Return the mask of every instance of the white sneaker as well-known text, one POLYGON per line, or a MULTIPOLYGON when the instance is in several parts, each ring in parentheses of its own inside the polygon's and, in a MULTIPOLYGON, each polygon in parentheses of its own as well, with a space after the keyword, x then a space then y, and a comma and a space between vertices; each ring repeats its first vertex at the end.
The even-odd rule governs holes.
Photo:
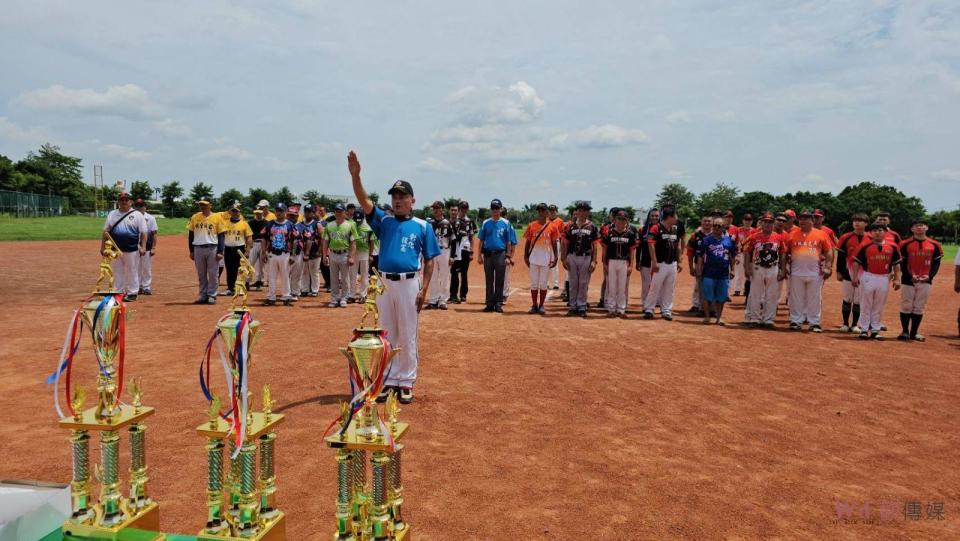
POLYGON ((328 305, 328 307, 332 307, 331 308, 340 306, 338 301, 331 301, 328 305))
POLYGON ((848 332, 850 331, 850 327, 847 325, 842 325, 839 330, 841 331, 839 332, 848 332))
POLYGON ((346 307, 347 305, 348 304, 346 299, 341 299, 339 302, 339 307, 346 307))
POLYGON ((862 330, 858 325, 857 327, 856 325, 851 328, 851 332, 856 333, 861 333, 862 331, 862 330))

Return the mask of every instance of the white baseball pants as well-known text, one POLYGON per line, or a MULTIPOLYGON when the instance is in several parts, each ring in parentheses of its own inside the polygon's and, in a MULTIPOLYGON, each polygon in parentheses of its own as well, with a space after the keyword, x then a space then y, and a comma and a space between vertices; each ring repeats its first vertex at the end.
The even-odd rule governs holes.
MULTIPOLYGON (((354 284, 357 277, 359 274, 359 286, 354 286, 351 291, 360 302, 365 298, 370 273, 369 260, 369 252, 356 251, 355 262, 350 268, 350 272, 351 284, 354 284)), ((447 284, 446 288, 449 289, 449 267, 447 270, 447 284)), ((434 273, 438 272, 435 264, 434 269, 434 273)), ((444 303, 445 303, 448 297, 444 297, 444 303)))
POLYGON ((309 259, 303 262, 303 270, 301 276, 299 287, 299 291, 304 292, 308 292, 315 295, 319 292, 320 280, 320 268, 321 260, 318 256, 317 258, 309 259))
POLYGON ((552 269, 547 265, 542 265, 534 263, 531 263, 529 268, 530 282, 530 289, 535 291, 538 290, 546 290, 549 286, 549 279, 552 269))
POLYGON ((794 275, 790 277, 789 289, 789 306, 791 323, 801 324, 805 321, 811 325, 819 325, 821 321, 821 308, 823 279, 819 276, 798 276, 794 275))
POLYGON ((146 290, 150 289, 152 284, 152 257, 149 251, 146 251, 144 255, 140 256, 139 265, 139 288, 146 290))
POLYGON ((902 296, 900 311, 901 313, 916 314, 923 314, 928 300, 931 287, 931 283, 920 283, 912 285, 904 285, 901 290, 902 296))
POLYGON ((653 313, 658 303, 661 308, 661 314, 666 315, 672 315, 672 311, 674 292, 677 273, 677 262, 667 264, 661 262, 658 266, 658 271, 651 274, 652 278, 650 290, 648 293, 644 302, 644 311, 653 313))
POLYGON ((777 277, 780 270, 776 267, 764 268, 754 264, 752 271, 751 288, 746 304, 745 321, 749 323, 774 323, 780 295, 780 286, 777 277))
MULTIPOLYGON (((450 253, 448 249, 442 249, 440 254, 434 260, 434 264, 429 287, 430 297, 427 302, 431 304, 442 305, 446 305, 449 298, 450 280, 450 268, 449 263, 450 257, 450 253)), ((366 280, 363 283, 365 291, 366 280)))
POLYGON ((609 313, 621 314, 625 313, 627 305, 627 290, 629 261, 610 259, 608 263, 607 288, 605 296, 606 306, 609 313))
MULTIPOLYGON (((562 275, 562 266, 558 260, 557 264, 551 269, 549 270, 548 279, 548 286, 552 286, 558 288, 563 280, 561 279, 562 275)), ((561 254, 561 243, 558 239, 555 244, 556 244, 557 254, 561 254)))
POLYGON ((265 277, 264 264, 261 259, 262 249, 262 243, 258 240, 254 240, 250 253, 248 257, 255 269, 254 277, 252 277, 251 284, 258 282, 263 282, 265 277))
POLYGON ((640 270, 641 280, 641 305, 645 305, 646 299, 652 284, 652 276, 650 267, 645 267, 641 266, 640 270))
POLYGON ((858 325, 863 331, 880 332, 882 323, 881 319, 889 288, 889 276, 865 272, 860 277, 861 298, 861 310, 858 325))
POLYGON ((854 287, 851 280, 843 280, 841 283, 842 302, 853 304, 861 304, 861 298, 860 287, 854 287))
POLYGON ((276 300, 276 293, 279 286, 283 301, 291 299, 290 269, 290 265, 289 261, 291 257, 289 253, 283 253, 279 255, 270 252, 266 266, 269 281, 266 298, 268 300, 276 300))
POLYGON ((121 256, 113 260, 111 265, 114 273, 114 282, 115 290, 122 292, 128 295, 138 295, 140 286, 139 273, 139 268, 140 256, 138 251, 131 252, 121 252, 121 256))
POLYGON ((330 265, 331 287, 331 302, 338 302, 346 299, 352 295, 352 290, 350 276, 350 267, 348 263, 349 254, 345 253, 331 253, 329 257, 330 265))
POLYGON ((734 276, 731 285, 735 292, 743 292, 745 289, 745 277, 744 258, 742 253, 736 253, 735 260, 734 276))
POLYGON ((291 291, 291 295, 295 297, 299 296, 301 292, 301 281, 305 265, 302 254, 298 254, 296 255, 290 255, 291 261, 289 265, 289 280, 291 291))
POLYGON ((415 278, 396 281, 385 279, 386 291, 377 298, 381 326, 387 332, 386 336, 392 347, 400 348, 400 353, 396 356, 387 370, 385 378, 385 385, 413 387, 417 377, 418 360, 417 341, 419 317, 416 307, 416 297, 421 288, 420 278, 415 278))

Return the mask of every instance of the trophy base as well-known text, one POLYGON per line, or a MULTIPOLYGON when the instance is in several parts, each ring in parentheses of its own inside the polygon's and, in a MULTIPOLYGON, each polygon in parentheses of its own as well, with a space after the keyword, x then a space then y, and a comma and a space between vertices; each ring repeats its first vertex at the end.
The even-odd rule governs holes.
MULTIPOLYGON (((402 529, 398 532, 394 532, 393 536, 389 538, 392 541, 412 541, 413 537, 411 533, 411 528, 409 524, 402 529)), ((342 538, 338 533, 334 533, 333 538, 332 536, 333 541, 342 541, 346 538, 342 538)), ((352 539, 358 539, 356 536, 352 539)))
MULTIPOLYGON (((246 435, 245 439, 249 441, 257 438, 264 433, 272 430, 283 421, 285 415, 273 413, 269 416, 269 421, 262 412, 252 412, 253 423, 247 426, 246 435)), ((231 424, 222 418, 217 418, 217 423, 215 427, 211 426, 210 422, 205 423, 197 427, 197 433, 205 437, 222 439, 228 436, 231 430, 231 424)))
POLYGON ((90 430, 115 431, 137 422, 155 413, 154 407, 141 406, 136 413, 133 406, 123 404, 119 406, 119 413, 110 418, 98 419, 96 415, 96 407, 89 408, 81 412, 79 418, 69 416, 61 418, 58 422, 60 427, 77 430, 90 430))
MULTIPOLYGON (((112 527, 108 527, 86 524, 77 524, 69 521, 65 522, 62 528, 64 539, 84 539, 110 541, 164 541, 167 537, 159 532, 160 522, 159 505, 154 501, 148 505, 139 513, 112 527)), ((99 507, 95 507, 98 518, 102 512, 99 507)))
POLYGON ((211 534, 202 529, 196 538, 199 541, 286 541, 285 524, 285 516, 283 512, 278 512, 278 516, 266 523, 263 529, 255 535, 245 537, 233 536, 228 533, 223 535, 211 534))
MULTIPOLYGON (((373 440, 369 440, 362 437, 356 433, 356 420, 354 419, 351 423, 346 432, 341 439, 338 433, 328 437, 324 440, 330 448, 344 448, 353 450, 376 451, 382 451, 389 452, 390 448, 385 438, 381 437, 373 440)), ((404 422, 398 422, 396 429, 392 434, 394 441, 398 443, 406 433, 409 428, 409 424, 404 422)))

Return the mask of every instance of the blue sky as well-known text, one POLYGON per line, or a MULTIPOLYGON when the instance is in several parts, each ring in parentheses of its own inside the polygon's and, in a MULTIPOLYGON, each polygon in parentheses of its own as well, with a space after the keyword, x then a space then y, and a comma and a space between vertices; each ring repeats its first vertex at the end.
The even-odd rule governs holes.
POLYGON ((175 179, 188 186, 201 179, 217 189, 289 186, 294 192, 316 189, 336 195, 351 192, 344 157, 351 147, 359 153, 369 188, 382 193, 395 177, 412 181, 420 203, 447 196, 465 197, 476 205, 498 196, 509 206, 542 200, 563 203, 584 197, 600 205, 649 205, 662 183, 678 181, 699 192, 721 180, 751 191, 837 190, 860 179, 889 183, 923 199, 930 210, 960 205, 960 6, 957 2, 830 1, 570 2, 311 2, 303 0, 260 2, 61 2, 8 0, 0 24, 0 152, 15 159, 48 140, 83 158, 90 179, 92 163, 102 163, 107 180, 144 178, 156 186, 175 179))

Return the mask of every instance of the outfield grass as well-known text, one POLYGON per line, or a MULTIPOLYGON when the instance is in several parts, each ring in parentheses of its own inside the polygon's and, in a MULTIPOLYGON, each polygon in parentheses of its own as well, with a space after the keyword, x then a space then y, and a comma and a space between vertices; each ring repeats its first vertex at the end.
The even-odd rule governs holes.
MULTIPOLYGON (((46 218, 15 218, 3 214, 0 218, 0 241, 51 240, 68 240, 99 239, 104 226, 104 218, 100 218, 88 216, 70 216, 46 218)), ((159 235, 177 235, 185 233, 187 218, 157 218, 159 235)))

